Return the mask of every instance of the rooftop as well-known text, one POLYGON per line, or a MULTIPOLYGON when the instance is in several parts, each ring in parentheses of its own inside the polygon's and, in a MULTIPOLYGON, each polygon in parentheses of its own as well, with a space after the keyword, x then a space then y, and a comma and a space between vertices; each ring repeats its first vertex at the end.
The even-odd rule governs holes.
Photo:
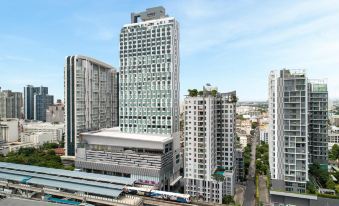
POLYGON ((129 133, 121 132, 119 127, 104 129, 96 131, 81 133, 81 140, 88 144, 99 145, 104 145, 122 147, 144 148, 155 149, 163 149, 165 144, 169 143, 174 139, 170 135, 148 134, 141 134, 129 133))

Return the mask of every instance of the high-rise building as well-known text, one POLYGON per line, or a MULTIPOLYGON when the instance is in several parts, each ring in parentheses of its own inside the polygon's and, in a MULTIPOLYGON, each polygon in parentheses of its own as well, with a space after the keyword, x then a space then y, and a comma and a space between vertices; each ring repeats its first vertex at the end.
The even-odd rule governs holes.
POLYGON ((77 55, 66 57, 65 68, 65 111, 66 109, 65 120, 66 130, 65 147, 66 155, 74 157, 76 148, 77 148, 79 133, 104 128, 109 128, 118 125, 118 78, 116 69, 107 64, 89 57, 77 55))
POLYGON ((235 165, 235 136, 236 96, 236 92, 224 93, 217 92, 217 88, 206 85, 201 92, 192 93, 185 97, 184 106, 185 112, 184 131, 185 141, 184 164, 185 192, 195 197, 204 201, 222 203, 222 198, 226 195, 234 195, 236 163, 235 165))
POLYGON ((308 168, 311 163, 318 163, 322 165, 327 169, 327 117, 328 99, 327 84, 321 80, 309 80, 304 70, 292 70, 284 69, 279 71, 272 71, 269 76, 269 154, 270 170, 273 188, 283 189, 291 192, 306 193, 306 184, 309 179, 308 168))
POLYGON ((75 166, 84 171, 92 171, 121 176, 136 178, 140 182, 146 182, 164 190, 176 189, 181 178, 180 173, 180 164, 179 113, 179 26, 175 18, 166 16, 164 7, 155 7, 139 13, 131 13, 131 23, 124 25, 120 34, 120 55, 119 102, 119 127, 90 133, 82 133, 80 138, 81 142, 76 157, 75 166), (107 158, 103 159, 104 154, 107 158))
POLYGON ((122 132, 137 133, 164 134, 169 134, 178 133, 179 127, 179 25, 175 18, 166 16, 164 7, 157 7, 148 9, 144 12, 131 14, 131 24, 125 24, 121 30, 120 39, 120 62, 121 66, 120 77, 120 96, 119 100, 120 110, 120 127, 122 132))
POLYGON ((0 88, 0 118, 18 118, 18 119, 22 117, 21 112, 21 110, 23 102, 22 97, 22 93, 18 92, 13 92, 10 90, 5 90, 1 91, 1 86, 0 88))
POLYGON ((180 65, 179 56, 179 24, 174 17, 168 17, 163 7, 148 8, 143 12, 131 14, 131 23, 123 26, 120 35, 120 77, 119 82, 120 86, 119 101, 119 106, 120 128, 122 132, 134 133, 170 135, 173 137, 174 173, 180 170, 180 150, 179 127, 179 69, 180 65))
POLYGON ((44 86, 36 87, 35 87, 31 85, 27 85, 24 89, 24 113, 25 119, 29 120, 46 121, 46 110, 48 106, 53 105, 54 98, 52 95, 48 95, 48 87, 42 87, 44 86))

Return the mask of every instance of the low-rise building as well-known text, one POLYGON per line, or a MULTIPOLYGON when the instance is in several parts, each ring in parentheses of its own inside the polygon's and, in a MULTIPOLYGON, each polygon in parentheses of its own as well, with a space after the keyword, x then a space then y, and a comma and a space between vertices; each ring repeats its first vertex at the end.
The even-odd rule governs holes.
POLYGON ((27 148, 36 146, 33 144, 35 143, 29 142, 24 143, 22 142, 12 142, 8 143, 5 143, 0 145, 0 154, 4 155, 5 156, 10 152, 16 152, 21 148, 27 148))
POLYGON ((118 176, 129 177, 140 182, 147 182, 157 186, 164 190, 169 190, 170 186, 175 184, 175 182, 170 182, 170 178, 173 170, 173 153, 172 149, 173 139, 170 135, 134 134, 121 132, 117 126, 116 128, 104 129, 97 131, 81 133, 80 137, 80 144, 78 145, 75 162, 75 167, 83 171, 118 176))
POLYGON ((62 141, 64 134, 64 125, 63 123, 55 124, 47 122, 46 122, 27 121, 22 124, 23 132, 26 133, 37 133, 35 132, 51 133, 53 136, 53 142, 55 142, 62 141))
POLYGON ((40 132, 37 132, 33 133, 23 133, 21 136, 21 142, 24 143, 33 143, 35 147, 41 146, 42 145, 46 143, 56 143, 56 142, 52 133, 40 132))

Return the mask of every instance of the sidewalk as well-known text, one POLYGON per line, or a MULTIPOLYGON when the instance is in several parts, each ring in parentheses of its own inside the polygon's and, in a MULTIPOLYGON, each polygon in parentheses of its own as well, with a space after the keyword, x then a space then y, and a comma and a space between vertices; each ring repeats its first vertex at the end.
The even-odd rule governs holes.
POLYGON ((260 202, 264 204, 262 205, 270 205, 269 196, 268 190, 266 182, 267 178, 266 176, 260 175, 259 178, 259 189, 260 193, 259 198, 260 202))

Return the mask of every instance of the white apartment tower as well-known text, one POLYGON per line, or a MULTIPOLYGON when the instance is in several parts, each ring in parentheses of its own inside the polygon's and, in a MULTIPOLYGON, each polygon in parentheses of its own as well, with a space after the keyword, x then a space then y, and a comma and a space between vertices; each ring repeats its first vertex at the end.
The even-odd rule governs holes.
POLYGON ((110 128, 118 125, 118 78, 116 70, 111 66, 107 64, 89 57, 77 55, 66 57, 65 68, 65 119, 65 150, 67 156, 73 156, 75 155, 78 142, 79 133, 104 128, 110 128))
POLYGON ((306 193, 306 184, 309 179, 308 168, 311 163, 318 163, 327 167, 327 110, 328 100, 327 85, 324 81, 318 80, 309 80, 304 70, 290 70, 285 69, 278 71, 272 71, 269 76, 269 157, 270 169, 273 188, 284 189, 291 192, 306 193))
POLYGON ((206 85, 202 91, 198 92, 192 92, 185 98, 184 105, 185 116, 184 125, 185 149, 184 156, 185 192, 199 199, 210 202, 222 203, 223 195, 234 195, 235 173, 235 148, 234 144, 235 132, 236 98, 236 92, 224 93, 218 93, 217 88, 206 85), (216 176, 221 176, 221 179, 216 178, 216 176))
POLYGON ((120 87, 119 96, 119 122, 121 131, 125 133, 170 135, 173 139, 174 167, 174 171, 178 171, 180 159, 179 132, 179 45, 179 24, 174 17, 168 17, 163 7, 148 8, 143 12, 131 14, 131 23, 123 26, 120 35, 120 74, 119 83, 120 87))

